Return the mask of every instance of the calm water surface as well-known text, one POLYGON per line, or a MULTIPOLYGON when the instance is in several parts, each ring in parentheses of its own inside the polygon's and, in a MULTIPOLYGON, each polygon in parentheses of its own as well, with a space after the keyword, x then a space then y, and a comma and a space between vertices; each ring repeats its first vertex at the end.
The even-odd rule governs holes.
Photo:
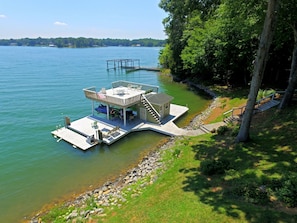
POLYGON ((28 47, 0 47, 0 157, 0 222, 19 222, 34 212, 39 210, 47 204, 51 204, 98 185, 130 168, 145 154, 154 149, 166 137, 153 132, 143 132, 131 134, 111 146, 101 145, 85 152, 76 149, 62 141, 57 143, 50 133, 58 125, 62 125, 64 115, 69 116, 73 120, 91 114, 91 102, 85 98, 82 89, 86 87, 95 86, 99 89, 103 87, 109 88, 112 82, 118 80, 124 80, 160 86, 160 90, 175 97, 175 103, 189 106, 190 110, 180 124, 186 124, 188 118, 204 109, 207 105, 208 101, 196 95, 184 86, 164 80, 156 72, 139 71, 127 74, 119 70, 106 72, 106 60, 123 58, 140 59, 141 66, 156 67, 158 63, 159 48, 138 48, 115 47, 84 49, 67 49, 28 47))

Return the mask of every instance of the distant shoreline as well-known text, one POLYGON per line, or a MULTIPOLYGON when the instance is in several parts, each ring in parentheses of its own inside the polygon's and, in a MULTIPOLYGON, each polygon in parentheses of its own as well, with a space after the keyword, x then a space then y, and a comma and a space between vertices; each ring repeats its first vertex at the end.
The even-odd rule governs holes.
POLYGON ((131 40, 127 39, 114 39, 106 38, 108 39, 85 38, 86 37, 74 38, 70 37, 66 38, 44 38, 38 37, 40 38, 31 38, 9 39, 0 39, 0 46, 33 46, 46 47, 69 48, 83 48, 106 47, 111 46, 134 47, 162 47, 166 44, 166 40, 151 39, 152 38, 135 39, 131 40))

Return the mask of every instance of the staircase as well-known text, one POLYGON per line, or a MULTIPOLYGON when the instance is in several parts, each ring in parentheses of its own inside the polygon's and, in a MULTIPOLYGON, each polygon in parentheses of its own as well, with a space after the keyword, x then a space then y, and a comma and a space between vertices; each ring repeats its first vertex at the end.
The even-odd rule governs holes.
MULTIPOLYGON (((257 101, 254 107, 254 114, 258 112, 262 112, 267 110, 278 105, 280 102, 279 100, 275 100, 276 93, 277 94, 282 94, 285 92, 281 92, 279 91, 274 93, 273 93, 257 101)), ((225 123, 240 122, 246 106, 241 106, 243 107, 236 107, 224 113, 223 114, 224 118, 223 119, 225 123)))
POLYGON ((230 116, 226 118, 225 117, 223 121, 227 124, 231 123, 240 122, 241 121, 241 117, 239 116, 230 116))
POLYGON ((155 109, 148 100, 145 96, 146 95, 142 95, 141 98, 141 102, 144 106, 146 109, 151 115, 160 126, 162 124, 161 120, 161 116, 155 109))

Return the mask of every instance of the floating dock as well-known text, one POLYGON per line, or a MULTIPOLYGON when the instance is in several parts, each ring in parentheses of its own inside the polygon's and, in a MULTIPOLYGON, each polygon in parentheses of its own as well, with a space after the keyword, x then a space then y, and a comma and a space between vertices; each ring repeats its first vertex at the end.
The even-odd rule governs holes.
MULTIPOLYGON (((90 115, 74 121, 70 123, 70 125, 63 127, 51 132, 58 141, 63 140, 71 144, 74 148, 78 148, 82 150, 87 150, 101 143, 105 144, 110 145, 121 139, 123 137, 132 132, 140 131, 149 130, 155 131, 169 136, 187 135, 188 131, 177 127, 174 123, 175 120, 180 117, 188 111, 188 107, 172 104, 171 105, 171 111, 169 116, 164 120, 162 125, 160 125, 140 120, 133 120, 129 122, 124 126, 121 120, 107 120, 98 116, 90 115), (98 140, 96 139, 92 142, 88 141, 88 136, 96 135, 99 129, 102 134, 102 140, 98 140)), ((193 135, 201 132, 201 130, 193 130, 193 135)))
POLYGON ((71 122, 69 117, 65 117, 65 126, 56 130, 51 132, 57 140, 57 142, 63 140, 71 144, 76 148, 87 150, 101 143, 110 145, 117 141, 131 132, 149 130, 155 131, 170 136, 177 136, 186 135, 191 136, 205 133, 206 128, 202 128, 195 130, 188 130, 180 128, 175 125, 174 121, 184 115, 189 109, 185 106, 172 104, 173 97, 163 93, 158 93, 158 86, 137 83, 124 81, 117 81, 112 83, 111 89, 102 88, 98 92, 95 87, 90 87, 83 89, 86 98, 92 101, 92 114, 77 120, 71 122), (99 105, 94 105, 99 103, 99 105))

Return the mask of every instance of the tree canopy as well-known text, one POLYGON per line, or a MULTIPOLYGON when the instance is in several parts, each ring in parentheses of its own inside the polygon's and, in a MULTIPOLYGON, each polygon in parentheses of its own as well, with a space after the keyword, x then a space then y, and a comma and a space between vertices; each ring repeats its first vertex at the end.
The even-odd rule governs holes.
MULTIPOLYGON (((202 80, 216 82, 229 85, 235 85, 244 86, 250 83, 259 41, 263 26, 267 7, 267 1, 249 0, 251 1, 239 0, 237 1, 231 0, 162 0, 159 5, 168 15, 163 22, 168 39, 167 43, 160 55, 160 64, 167 68, 171 69, 172 74, 179 79, 196 78, 202 80)), ((269 58, 264 75, 263 82, 264 85, 277 85, 276 87, 284 89, 288 81, 294 43, 294 37, 291 25, 288 21, 293 21, 296 16, 292 7, 287 7, 289 4, 296 8, 296 0, 293 1, 285 0, 281 2, 281 7, 276 32, 269 53, 269 58)))

